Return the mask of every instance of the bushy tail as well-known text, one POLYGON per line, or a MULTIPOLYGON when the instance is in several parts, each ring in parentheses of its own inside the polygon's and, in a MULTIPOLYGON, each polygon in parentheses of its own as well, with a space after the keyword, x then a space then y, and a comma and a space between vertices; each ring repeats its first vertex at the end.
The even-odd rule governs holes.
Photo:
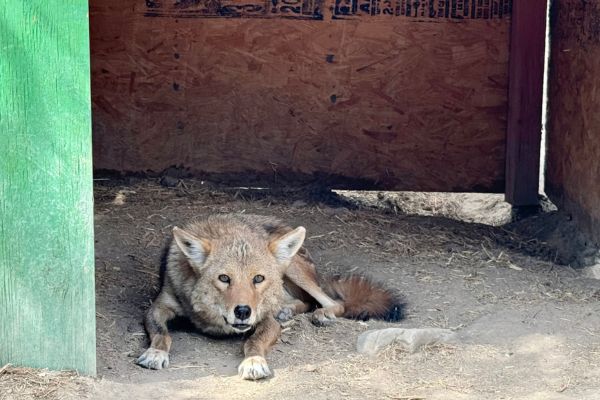
POLYGON ((322 287, 327 294, 334 299, 343 302, 344 306, 344 312, 343 317, 353 319, 363 320, 365 321, 372 318, 393 322, 400 321, 404 316, 404 304, 399 296, 380 284, 367 277, 356 275, 350 275, 348 276, 337 276, 325 277, 322 281, 322 287))

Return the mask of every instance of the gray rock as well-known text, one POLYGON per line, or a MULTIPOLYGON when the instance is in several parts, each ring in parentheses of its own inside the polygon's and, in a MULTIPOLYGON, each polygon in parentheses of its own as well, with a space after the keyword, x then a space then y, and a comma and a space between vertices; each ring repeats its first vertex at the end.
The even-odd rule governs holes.
POLYGON ((358 352, 369 355, 374 355, 390 344, 395 343, 400 344, 409 352, 414 353, 422 347, 426 345, 451 342, 456 337, 452 330, 436 328, 414 329, 392 328, 386 329, 372 330, 365 332, 358 337, 357 344, 357 348, 358 352))
POLYGON ((592 265, 587 267, 582 270, 582 275, 585 277, 599 280, 600 278, 600 262, 596 263, 598 264, 592 265))

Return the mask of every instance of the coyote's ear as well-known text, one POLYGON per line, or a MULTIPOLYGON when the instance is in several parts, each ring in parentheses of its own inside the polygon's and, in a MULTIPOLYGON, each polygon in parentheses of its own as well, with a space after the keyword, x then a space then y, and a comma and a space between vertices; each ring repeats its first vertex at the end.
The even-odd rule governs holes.
POLYGON ((198 266, 203 264, 211 249, 210 242, 204 239, 198 238, 186 231, 177 227, 174 227, 172 232, 176 243, 180 249, 188 259, 198 266))
POLYGON ((271 241, 269 245, 269 249, 280 264, 288 265, 291 260, 301 247, 304 241, 306 231, 304 227, 299 227, 278 238, 271 241))

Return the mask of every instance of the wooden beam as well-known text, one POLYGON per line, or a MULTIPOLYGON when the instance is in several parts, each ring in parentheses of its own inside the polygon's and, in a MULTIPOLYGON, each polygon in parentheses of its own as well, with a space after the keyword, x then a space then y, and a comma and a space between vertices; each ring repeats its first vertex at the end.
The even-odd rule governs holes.
POLYGON ((0 365, 7 364, 58 369, 74 369, 85 374, 95 374, 95 325, 93 216, 89 52, 87 0, 4 0, 0 9, 0 365))
POLYGON ((538 204, 540 148, 542 121, 543 90, 547 0, 514 0, 512 17, 509 80, 509 99, 506 170, 506 201, 515 206, 528 206, 538 204))

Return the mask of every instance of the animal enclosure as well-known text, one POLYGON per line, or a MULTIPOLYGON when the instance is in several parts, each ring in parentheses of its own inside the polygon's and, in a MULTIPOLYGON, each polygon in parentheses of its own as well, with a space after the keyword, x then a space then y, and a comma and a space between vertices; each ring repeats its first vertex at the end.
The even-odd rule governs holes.
MULTIPOLYGON (((431 358, 407 357, 397 348, 370 362, 351 355, 354 336, 368 327, 388 327, 383 323, 346 323, 317 332, 300 316, 272 357, 280 376, 262 387, 239 386, 257 398, 280 398, 282 387, 294 398, 304 398, 316 375, 335 393, 346 394, 348 380, 358 398, 373 394, 398 399, 395 387, 382 385, 376 373, 380 367, 390 383, 398 370, 426 385, 407 384, 401 396, 434 396, 436 389, 481 398, 501 387, 513 387, 512 396, 529 395, 529 382, 543 396, 582 386, 573 397, 596 399, 599 377, 588 369, 599 350, 593 334, 598 328, 598 286, 576 271, 555 263, 557 258, 538 237, 520 236, 512 227, 490 228, 433 218, 416 218, 316 199, 271 197, 228 190, 233 185, 278 189, 315 184, 325 188, 485 192, 504 193, 512 206, 537 205, 546 0, 258 0, 94 0, 86 1, 9 0, 0 9, 0 263, 0 379, 8 364, 74 370, 111 379, 101 387, 111 395, 132 387, 140 397, 168 392, 159 385, 176 377, 170 388, 187 398, 180 381, 199 376, 214 385, 213 398, 232 386, 231 368, 239 357, 228 342, 217 342, 178 330, 181 352, 173 356, 178 369, 147 376, 131 363, 145 343, 140 320, 157 283, 159 251, 171 227, 193 217, 219 212, 270 213, 309 226, 309 242, 325 272, 366 270, 403 291, 410 300, 408 327, 429 325, 462 330, 486 342, 465 342, 465 347, 443 348, 431 358), (98 176, 175 176, 174 184, 112 180, 96 186, 96 214, 93 210, 92 166, 98 176), (423 374, 441 365, 456 372, 463 349, 470 363, 460 379, 443 371, 422 381, 423 374), (500 381, 488 374, 482 378, 483 386, 473 376, 489 366, 507 372, 500 381), (482 334, 487 326, 514 334, 507 338, 482 334), (96 227, 95 270, 92 226, 96 227), (94 305, 94 271, 98 295, 94 305)), ((600 243, 600 194, 598 96, 600 9, 594 2, 554 0, 551 18, 547 175, 548 193, 564 212, 583 229, 595 243, 600 243)))

